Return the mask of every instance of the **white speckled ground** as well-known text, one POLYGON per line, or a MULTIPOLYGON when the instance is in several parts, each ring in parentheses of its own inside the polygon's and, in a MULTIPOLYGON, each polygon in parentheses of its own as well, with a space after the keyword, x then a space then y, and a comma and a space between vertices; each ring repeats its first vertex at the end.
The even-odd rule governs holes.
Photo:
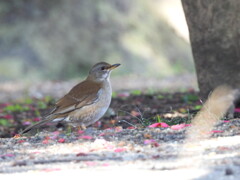
POLYGON ((110 130, 99 131, 94 129, 89 130, 92 135, 92 139, 84 138, 79 138, 79 135, 73 133, 69 136, 62 136, 66 141, 63 143, 58 142, 58 139, 54 139, 51 132, 43 132, 35 136, 17 139, 0 139, 0 151, 1 155, 0 160, 0 177, 11 178, 15 177, 22 178, 49 178, 67 176, 70 172, 71 177, 75 176, 93 178, 104 176, 104 179, 120 178, 125 178, 129 177, 140 178, 144 176, 149 177, 155 177, 167 179, 240 179, 240 135, 231 136, 232 131, 229 131, 227 137, 215 137, 186 146, 183 147, 185 129, 176 131, 167 128, 163 129, 162 128, 152 129, 148 128, 138 130, 125 130, 109 133, 110 130), (143 138, 146 133, 151 135, 155 141, 150 142, 143 138), (107 136, 101 136, 104 132, 107 136), (46 141, 46 137, 51 137, 46 141))

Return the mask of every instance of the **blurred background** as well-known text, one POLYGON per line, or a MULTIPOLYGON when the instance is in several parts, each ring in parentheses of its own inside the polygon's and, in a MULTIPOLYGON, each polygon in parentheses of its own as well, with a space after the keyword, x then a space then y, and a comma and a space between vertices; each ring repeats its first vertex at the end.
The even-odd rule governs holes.
POLYGON ((112 73, 112 82, 114 90, 137 89, 148 91, 154 90, 186 90, 190 88, 197 89, 197 85, 192 54, 188 37, 188 31, 180 0, 104 0, 100 1, 90 0, 6 0, 0 0, 0 99, 6 97, 8 93, 13 98, 16 91, 26 92, 34 96, 40 96, 45 94, 56 95, 69 90, 72 86, 86 77, 89 70, 92 65, 100 61, 105 61, 111 63, 121 63, 122 65, 112 73))

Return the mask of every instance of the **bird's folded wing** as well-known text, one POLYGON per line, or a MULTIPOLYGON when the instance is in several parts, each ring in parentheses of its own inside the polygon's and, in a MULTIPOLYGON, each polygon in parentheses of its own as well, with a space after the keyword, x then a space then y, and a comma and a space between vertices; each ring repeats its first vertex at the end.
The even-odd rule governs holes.
POLYGON ((101 93, 101 85, 99 84, 91 84, 91 82, 89 82, 85 81, 77 85, 67 94, 64 97, 57 101, 56 106, 56 108, 50 113, 57 114, 62 114, 70 112, 76 109, 78 109, 88 105, 90 105, 98 101, 99 97, 99 96, 101 93), (88 87, 90 88, 85 88, 88 87))

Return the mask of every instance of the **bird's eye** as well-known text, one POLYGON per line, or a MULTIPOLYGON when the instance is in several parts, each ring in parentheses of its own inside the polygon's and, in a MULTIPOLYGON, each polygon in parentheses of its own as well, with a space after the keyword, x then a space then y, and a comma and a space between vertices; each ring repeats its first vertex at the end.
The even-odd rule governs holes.
POLYGON ((103 66, 102 65, 101 70, 105 70, 105 67, 103 66))

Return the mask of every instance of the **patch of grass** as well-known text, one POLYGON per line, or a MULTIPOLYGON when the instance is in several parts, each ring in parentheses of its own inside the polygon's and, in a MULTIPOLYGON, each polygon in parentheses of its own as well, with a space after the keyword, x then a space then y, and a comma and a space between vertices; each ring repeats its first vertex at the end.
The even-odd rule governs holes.
POLYGON ((199 100, 199 97, 197 95, 191 94, 187 94, 182 97, 182 98, 185 103, 190 103, 195 102, 199 100))
POLYGON ((28 98, 25 99, 23 103, 28 104, 32 104, 33 102, 33 100, 32 99, 28 97, 28 98))
POLYGON ((10 126, 12 124, 6 119, 0 119, 0 125, 3 126, 10 126))
POLYGON ((40 110, 35 110, 35 113, 36 117, 40 117, 41 115, 39 111, 40 110))
POLYGON ((162 95, 158 95, 157 98, 159 99, 163 99, 166 98, 162 95))
POLYGON ((17 104, 13 105, 9 105, 7 106, 2 110, 5 112, 19 112, 26 111, 30 109, 28 106, 17 104))
POLYGON ((47 104, 46 103, 42 101, 38 101, 37 103, 37 107, 40 109, 46 109, 47 108, 47 104))
POLYGON ((156 118, 156 122, 158 123, 162 122, 161 119, 160 115, 157 115, 156 118))
POLYGON ((116 98, 117 97, 117 93, 116 92, 112 92, 112 98, 116 98))
POLYGON ((43 100, 44 102, 48 104, 49 103, 53 103, 55 100, 54 101, 53 97, 49 96, 45 96, 43 100))
POLYGON ((140 90, 132 90, 131 93, 133 95, 141 95, 142 93, 142 91, 140 90))
POLYGON ((196 107, 195 105, 193 109, 196 110, 200 110, 202 107, 202 105, 196 105, 196 107))

